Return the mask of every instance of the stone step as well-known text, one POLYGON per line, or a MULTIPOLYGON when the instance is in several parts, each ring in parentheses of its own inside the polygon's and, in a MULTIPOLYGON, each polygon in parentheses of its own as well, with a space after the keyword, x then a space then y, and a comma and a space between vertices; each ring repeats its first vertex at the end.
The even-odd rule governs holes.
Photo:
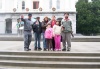
POLYGON ((100 56, 100 53, 86 53, 82 52, 84 53, 74 52, 75 53, 69 52, 59 52, 47 51, 43 52, 45 51, 39 51, 29 52, 25 52, 21 51, 23 52, 19 51, 21 52, 16 51, 14 52, 6 51, 2 51, 1 50, 0 55, 21 55, 34 56, 100 56))
MULTIPOLYGON (((90 36, 74 36, 76 37, 72 38, 72 42, 100 42, 100 37, 98 36, 92 36, 94 37, 90 36)), ((17 37, 19 36, 0 36, 0 41, 23 41, 23 39, 24 41, 23 36, 17 37)), ((34 36, 32 39, 33 42, 34 38, 34 36)), ((41 38, 41 40, 42 40, 42 39, 41 38)))
POLYGON ((24 67, 12 66, 0 66, 0 69, 100 69, 100 68, 53 68, 41 67, 24 67))
POLYGON ((15 67, 19 67, 21 68, 25 67, 23 68, 29 67, 29 69, 30 69, 30 67, 34 69, 36 68, 37 69, 41 69, 41 67, 44 69, 44 68, 49 69, 53 68, 55 69, 59 69, 57 68, 61 69, 66 68, 64 69, 77 68, 81 69, 84 68, 91 68, 95 69, 96 68, 100 68, 100 53, 79 53, 75 52, 77 53, 67 52, 60 52, 46 51, 47 52, 41 51, 27 52, 23 52, 19 51, 21 52, 15 51, 16 52, 5 51, 1 51, 0 54, 0 66, 4 66, 2 67, 8 66, 13 67, 11 66, 15 67))
POLYGON ((1 60, 0 63, 0 65, 4 66, 2 65, 7 66, 13 66, 26 67, 41 67, 54 68, 100 68, 100 62, 60 62, 48 61, 50 62, 46 61, 22 61, 24 62, 20 61, 7 60, 3 61, 5 60, 1 60))
POLYGON ((0 60, 14 60, 27 61, 54 61, 59 62, 57 61, 64 62, 100 62, 100 57, 93 57, 79 56, 30 56, 16 55, 0 55, 0 60))

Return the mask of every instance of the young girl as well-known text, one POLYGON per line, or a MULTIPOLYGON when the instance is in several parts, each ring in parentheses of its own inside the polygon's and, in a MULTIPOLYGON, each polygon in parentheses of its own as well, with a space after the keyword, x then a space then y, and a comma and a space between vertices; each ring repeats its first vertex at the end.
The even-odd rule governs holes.
POLYGON ((53 33, 55 41, 55 49, 56 51, 60 51, 61 49, 60 43, 61 41, 61 30, 60 21, 56 21, 56 25, 53 26, 53 33))
POLYGON ((48 24, 47 27, 46 32, 45 30, 45 35, 46 41, 48 45, 48 51, 52 49, 52 41, 53 33, 53 29, 51 28, 51 24, 48 24))

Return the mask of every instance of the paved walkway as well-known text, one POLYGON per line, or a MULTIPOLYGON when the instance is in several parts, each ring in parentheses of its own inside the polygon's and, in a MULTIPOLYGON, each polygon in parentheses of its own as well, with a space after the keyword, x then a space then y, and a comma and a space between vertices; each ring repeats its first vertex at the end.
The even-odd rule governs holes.
MULTIPOLYGON (((100 52, 100 42, 72 42, 72 48, 70 52, 100 52)), ((0 51, 24 51, 23 46, 24 48, 24 44, 23 41, 0 41, 0 51)), ((33 52, 34 50, 34 42, 32 42, 30 46, 30 47, 32 50, 33 52)), ((43 49, 43 44, 41 41, 41 46, 43 49)))

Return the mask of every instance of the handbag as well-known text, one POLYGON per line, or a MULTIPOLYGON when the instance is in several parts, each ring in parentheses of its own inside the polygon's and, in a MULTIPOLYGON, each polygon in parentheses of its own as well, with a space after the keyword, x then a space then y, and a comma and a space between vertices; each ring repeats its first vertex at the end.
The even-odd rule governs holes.
POLYGON ((61 43, 62 41, 62 35, 61 37, 61 43))

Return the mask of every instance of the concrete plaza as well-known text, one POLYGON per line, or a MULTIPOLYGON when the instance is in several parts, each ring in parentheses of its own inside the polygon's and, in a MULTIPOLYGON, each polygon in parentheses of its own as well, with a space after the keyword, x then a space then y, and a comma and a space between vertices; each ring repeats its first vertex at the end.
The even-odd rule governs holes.
MULTIPOLYGON (((100 52, 100 42, 72 42, 72 48, 70 52, 94 52, 92 53, 96 52, 100 52)), ((24 49, 24 42, 22 41, 0 41, 0 51, 24 51, 23 47, 24 49)), ((34 51, 34 42, 33 40, 30 46, 30 47, 32 50, 30 51, 34 51)), ((41 46, 43 49, 43 43, 41 40, 41 46)), ((61 47, 62 47, 62 46, 61 45, 61 47)))

